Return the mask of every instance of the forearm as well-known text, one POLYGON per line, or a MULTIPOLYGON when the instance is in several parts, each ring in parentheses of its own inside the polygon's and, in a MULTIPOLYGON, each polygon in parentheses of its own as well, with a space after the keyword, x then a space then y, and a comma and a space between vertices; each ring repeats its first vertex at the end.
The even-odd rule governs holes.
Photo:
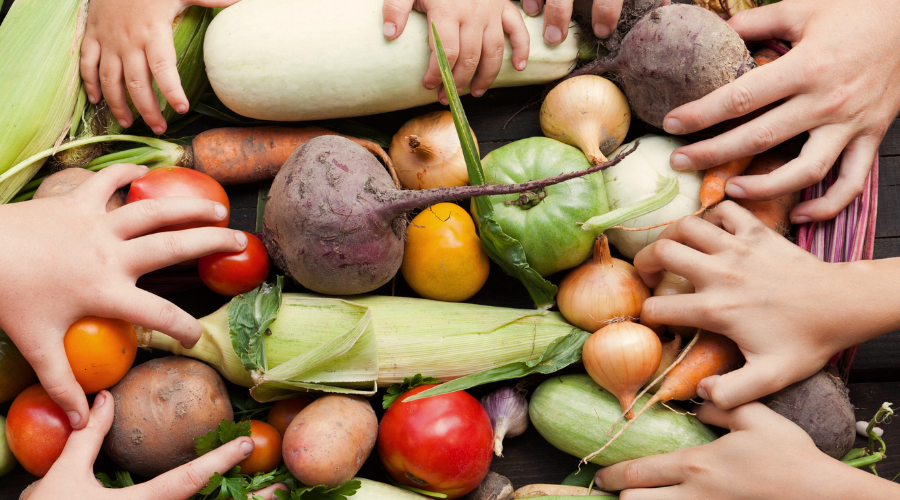
MULTIPOLYGON (((849 346, 861 343, 900 329, 900 258, 892 258, 869 261, 860 261, 843 264, 834 264, 837 278, 830 297, 825 298, 835 309, 831 315, 833 324, 841 326, 830 329, 842 337, 839 343, 849 346)), ((810 297, 798 300, 817 300, 810 297)))

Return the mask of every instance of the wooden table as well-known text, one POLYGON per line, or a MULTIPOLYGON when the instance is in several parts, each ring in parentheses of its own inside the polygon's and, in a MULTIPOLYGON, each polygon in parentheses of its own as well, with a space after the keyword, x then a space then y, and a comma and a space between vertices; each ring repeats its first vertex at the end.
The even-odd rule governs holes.
MULTIPOLYGON (((514 140, 542 135, 538 122, 539 105, 525 106, 538 98, 542 89, 536 86, 516 89, 492 90, 481 99, 467 98, 463 100, 472 127, 479 141, 482 155, 514 140)), ((850 378, 851 399, 857 410, 857 419, 868 421, 881 404, 886 401, 900 403, 900 331, 861 345, 850 378)), ((576 468, 577 459, 558 451, 541 438, 532 428, 522 436, 505 441, 505 457, 494 459, 492 469, 510 478, 516 487, 537 482, 557 483, 576 468)), ((879 258, 900 257, 900 125, 894 123, 881 147, 882 156, 875 256, 879 258)), ((521 285, 505 275, 493 264, 489 284, 471 300, 485 304, 529 308, 531 304, 521 285)), ((258 185, 228 187, 232 208, 231 228, 254 231, 258 185)), ((225 299, 203 288, 166 296, 195 316, 208 314, 225 303, 225 299)), ((391 134, 410 117, 442 107, 435 105, 422 108, 361 118, 359 122, 391 134)), ((887 451, 899 454, 889 457, 878 466, 881 475, 890 478, 900 472, 900 427, 886 426, 887 451)), ((15 499, 23 488, 35 479, 18 466, 11 474, 0 478, 0 500, 15 499)), ((210 119, 202 119, 177 135, 191 135, 208 128, 229 125, 210 119)), ((370 459, 361 474, 378 479, 378 466, 370 459)), ((395 290, 398 295, 415 296, 400 277, 395 290)), ((96 467, 105 470, 113 469, 114 465, 101 456, 96 467)), ((637 124, 630 135, 635 137, 650 130, 637 124)), ((138 363, 156 355, 140 352, 138 363)), ((375 293, 391 294, 389 285, 375 293)), ((0 14, 0 20, 10 6, 8 0, 0 14)), ((6 414, 7 405, 0 407, 0 414, 6 414)))

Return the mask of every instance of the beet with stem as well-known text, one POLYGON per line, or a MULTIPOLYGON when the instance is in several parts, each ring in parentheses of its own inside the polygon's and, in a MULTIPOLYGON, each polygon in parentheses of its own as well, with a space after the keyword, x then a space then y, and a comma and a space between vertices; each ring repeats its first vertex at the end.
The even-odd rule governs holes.
POLYGON ((364 148, 341 136, 322 136, 310 140, 291 155, 272 183, 264 213, 264 239, 269 252, 278 266, 306 288, 316 292, 334 295, 351 295, 369 292, 389 282, 397 272, 402 262, 407 221, 405 214, 414 209, 445 201, 461 200, 475 196, 507 194, 534 190, 602 170, 617 163, 635 148, 624 152, 611 161, 585 170, 518 184, 494 184, 419 190, 398 190, 384 167, 364 148))

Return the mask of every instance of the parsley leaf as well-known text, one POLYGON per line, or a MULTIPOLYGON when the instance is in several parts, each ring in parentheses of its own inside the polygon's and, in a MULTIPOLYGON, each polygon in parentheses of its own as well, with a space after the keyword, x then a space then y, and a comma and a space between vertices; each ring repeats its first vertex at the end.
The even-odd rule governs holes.
POLYGON ((250 436, 250 421, 245 421, 236 423, 223 419, 221 423, 213 430, 204 436, 195 438, 195 449, 198 455, 201 456, 241 436, 250 436))
POLYGON ((410 378, 405 378, 401 384, 394 384, 389 387, 383 399, 383 408, 387 409, 401 396, 406 392, 418 386, 430 384, 440 384, 440 381, 432 377, 424 377, 420 374, 417 374, 410 378))
POLYGON ((116 489, 129 487, 135 484, 128 471, 116 471, 115 474, 116 478, 114 480, 108 475, 104 473, 97 473, 96 477, 104 487, 109 488, 116 488, 116 489))
POLYGON ((235 297, 227 307, 227 317, 233 346, 235 353, 241 360, 245 369, 249 371, 266 371, 267 365, 264 337, 268 333, 268 328, 275 320, 281 305, 283 277, 279 275, 275 283, 264 283, 258 288, 235 297))
POLYGON ((329 488, 325 485, 321 485, 296 489, 289 491, 280 490, 276 492, 276 497, 280 500, 346 500, 347 497, 354 495, 361 486, 361 482, 357 480, 350 480, 334 488, 329 488))
POLYGON ((249 484, 245 476, 238 474, 240 467, 236 467, 223 476, 217 472, 210 478, 210 482, 199 493, 207 498, 214 500, 221 500, 230 499, 239 500, 246 499, 249 492, 249 484))

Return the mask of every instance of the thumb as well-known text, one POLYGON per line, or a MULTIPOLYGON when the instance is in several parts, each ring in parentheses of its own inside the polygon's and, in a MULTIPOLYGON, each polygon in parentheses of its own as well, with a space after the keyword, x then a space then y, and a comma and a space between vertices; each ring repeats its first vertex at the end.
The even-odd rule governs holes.
POLYGON ((64 349, 61 343, 42 348, 39 353, 29 352, 23 354, 32 366, 47 393, 66 413, 74 430, 83 429, 87 424, 89 416, 89 410, 86 397, 81 387, 74 377, 64 349))
POLYGON ((727 410, 775 392, 790 384, 788 380, 771 375, 779 372, 780 368, 759 362, 755 363, 748 361, 744 367, 728 373, 705 378, 698 384, 697 391, 699 396, 714 403, 720 409, 727 410))
POLYGON ((399 37, 402 33, 406 25, 415 0, 384 0, 383 9, 384 35, 386 39, 393 40, 399 37))
POLYGON ((728 21, 732 28, 745 40, 754 40, 781 39, 791 42, 799 41, 804 23, 797 18, 802 14, 796 9, 784 3, 779 2, 761 7, 740 11, 728 21))
POLYGON ((82 469, 92 474, 93 464, 100 450, 102 443, 112 424, 115 412, 115 405, 112 395, 107 391, 100 391, 95 397, 93 407, 90 411, 90 418, 87 424, 83 429, 75 431, 71 434, 57 463, 69 469, 82 469))

